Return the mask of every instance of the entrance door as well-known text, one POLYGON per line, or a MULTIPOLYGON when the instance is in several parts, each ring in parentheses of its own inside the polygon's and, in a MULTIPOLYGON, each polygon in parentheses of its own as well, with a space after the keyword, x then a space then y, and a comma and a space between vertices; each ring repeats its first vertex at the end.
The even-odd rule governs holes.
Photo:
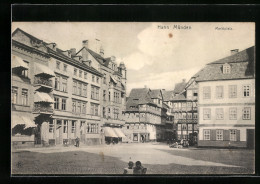
POLYGON ((56 135, 56 144, 62 144, 62 124, 61 120, 57 120, 56 131, 55 129, 56 133, 55 132, 56 135))
POLYGON ((254 148, 255 144, 255 130, 253 129, 247 129, 247 148, 252 149, 254 148))

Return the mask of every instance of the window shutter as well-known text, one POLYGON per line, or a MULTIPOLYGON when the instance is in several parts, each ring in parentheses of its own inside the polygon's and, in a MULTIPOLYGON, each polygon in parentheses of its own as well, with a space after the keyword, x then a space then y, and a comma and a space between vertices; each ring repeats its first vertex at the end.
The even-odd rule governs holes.
POLYGON ((240 141, 240 130, 236 130, 236 141, 240 141))
POLYGON ((223 138, 224 141, 229 141, 230 139, 230 130, 224 130, 223 135, 224 133, 223 138))
POLYGON ((210 130, 210 140, 216 140, 216 130, 210 130))

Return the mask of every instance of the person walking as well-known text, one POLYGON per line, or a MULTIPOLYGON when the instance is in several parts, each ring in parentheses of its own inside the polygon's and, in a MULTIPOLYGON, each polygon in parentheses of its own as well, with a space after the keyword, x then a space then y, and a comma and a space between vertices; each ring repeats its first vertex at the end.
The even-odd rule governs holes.
POLYGON ((129 161, 128 166, 127 168, 124 168, 124 173, 122 174, 133 174, 133 169, 134 163, 131 161, 129 161))

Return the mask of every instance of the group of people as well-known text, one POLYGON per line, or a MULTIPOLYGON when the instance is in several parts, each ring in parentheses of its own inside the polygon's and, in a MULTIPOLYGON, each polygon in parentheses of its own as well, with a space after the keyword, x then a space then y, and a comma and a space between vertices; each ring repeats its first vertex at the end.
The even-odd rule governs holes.
POLYGON ((147 168, 144 168, 141 163, 142 162, 138 161, 135 163, 135 167, 134 164, 131 160, 130 162, 129 160, 128 167, 124 169, 124 173, 122 174, 138 174, 136 175, 141 174, 146 174, 147 168))

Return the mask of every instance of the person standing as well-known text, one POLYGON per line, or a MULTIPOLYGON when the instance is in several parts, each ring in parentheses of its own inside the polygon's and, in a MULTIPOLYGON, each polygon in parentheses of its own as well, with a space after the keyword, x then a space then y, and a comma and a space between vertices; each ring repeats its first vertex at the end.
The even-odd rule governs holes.
POLYGON ((77 136, 76 141, 76 147, 79 147, 79 138, 77 136))

